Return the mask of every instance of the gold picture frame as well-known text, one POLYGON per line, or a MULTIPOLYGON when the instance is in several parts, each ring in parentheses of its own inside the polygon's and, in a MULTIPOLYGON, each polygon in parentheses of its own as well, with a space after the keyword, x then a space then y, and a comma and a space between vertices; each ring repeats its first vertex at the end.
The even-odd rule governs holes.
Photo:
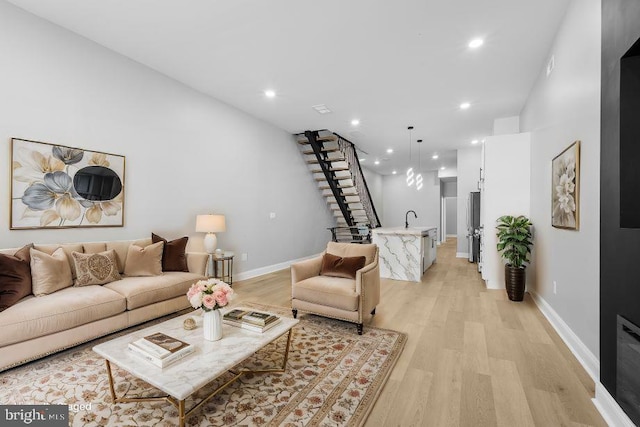
POLYGON ((11 137, 10 230, 104 227, 124 227, 125 183, 125 156, 48 143, 11 137))
POLYGON ((580 141, 575 141, 552 160, 552 186, 551 190, 552 198, 552 226, 556 228, 572 230, 579 230, 580 208, 580 141))

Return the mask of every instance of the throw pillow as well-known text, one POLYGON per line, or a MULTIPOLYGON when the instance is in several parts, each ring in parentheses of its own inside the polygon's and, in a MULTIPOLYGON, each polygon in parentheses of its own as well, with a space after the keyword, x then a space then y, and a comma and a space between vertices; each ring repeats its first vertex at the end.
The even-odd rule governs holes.
POLYGON ((323 257, 320 275, 345 278, 350 279, 355 279, 357 270, 364 268, 366 259, 365 256, 347 257, 341 257, 326 252, 323 257))
POLYGON ((22 298, 32 293, 30 261, 30 252, 31 244, 23 247, 12 255, 0 254, 0 312, 1 312, 18 302, 22 298))
POLYGON ((177 271, 188 272, 187 258, 185 253, 188 240, 188 236, 170 241, 168 241, 162 237, 152 233, 152 242, 156 243, 161 241, 164 242, 164 246, 162 258, 162 271, 177 271))
POLYGON ((72 285, 72 275, 69 262, 63 248, 59 248, 50 255, 32 248, 30 250, 30 261, 32 280, 32 288, 34 296, 41 296, 49 294, 72 285))
POLYGON ((162 258, 164 242, 158 242, 143 248, 133 244, 129 247, 125 264, 124 274, 128 276, 154 276, 162 274, 162 258))
POLYGON ((102 285, 121 279, 118 268, 115 251, 113 250, 92 254, 85 254, 77 252, 71 252, 75 265, 77 276, 73 286, 102 285))

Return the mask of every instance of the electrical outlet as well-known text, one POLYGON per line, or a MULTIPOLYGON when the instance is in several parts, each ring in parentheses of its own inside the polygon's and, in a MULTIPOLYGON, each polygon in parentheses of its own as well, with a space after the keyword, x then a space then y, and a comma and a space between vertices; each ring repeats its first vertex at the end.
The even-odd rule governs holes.
POLYGON ((557 294, 557 283, 554 279, 553 284, 553 293, 556 294, 557 294))
POLYGON ((241 261, 248 261, 248 254, 246 253, 242 253, 241 256, 241 261))

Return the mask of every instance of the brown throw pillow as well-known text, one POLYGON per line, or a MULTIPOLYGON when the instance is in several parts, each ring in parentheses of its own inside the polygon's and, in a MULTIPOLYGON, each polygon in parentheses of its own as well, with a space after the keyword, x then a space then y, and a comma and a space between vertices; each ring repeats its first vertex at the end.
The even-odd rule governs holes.
POLYGON ((185 237, 169 241, 158 235, 152 233, 152 243, 156 243, 161 241, 164 242, 164 246, 162 258, 162 271, 177 271, 188 272, 187 258, 185 253, 188 240, 188 237, 185 237))
POLYGON ((70 286, 72 286, 73 282, 71 270, 68 260, 63 248, 61 246, 50 255, 32 248, 30 250, 30 261, 32 280, 32 291, 35 296, 41 296, 49 294, 70 286))
POLYGON ((77 278, 75 279, 74 286, 101 285, 109 283, 121 279, 118 269, 115 251, 113 250, 90 254, 85 254, 77 252, 72 252, 72 257, 74 261, 77 274, 77 278))
POLYGON ((162 257, 164 242, 158 242, 143 248, 133 244, 129 246, 125 265, 124 274, 127 276, 151 276, 162 275, 162 257))
POLYGON ((28 244, 13 254, 13 256, 0 254, 0 312, 1 312, 18 302, 22 298, 32 293, 31 281, 30 256, 29 252, 32 245, 28 244))
POLYGON ((364 268, 366 259, 365 256, 347 257, 341 257, 326 252, 323 257, 320 275, 351 279, 355 279, 357 270, 364 268))

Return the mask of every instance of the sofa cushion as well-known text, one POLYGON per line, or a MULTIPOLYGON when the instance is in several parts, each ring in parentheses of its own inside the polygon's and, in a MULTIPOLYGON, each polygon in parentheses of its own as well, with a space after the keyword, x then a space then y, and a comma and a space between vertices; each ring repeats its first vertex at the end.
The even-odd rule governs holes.
POLYGON ((90 242, 88 243, 83 243, 83 245, 84 253, 89 254, 94 254, 106 251, 107 250, 105 242, 90 242))
POLYGON ((365 266, 366 259, 365 256, 351 257, 342 257, 328 253, 324 253, 320 273, 320 275, 325 276, 340 277, 350 279, 356 279, 356 272, 365 266))
POLYGON ((33 246, 30 244, 17 251, 12 255, 8 255, 0 254, 0 312, 17 303, 19 300, 32 293, 32 284, 30 265, 30 248, 33 246))
POLYGON ((98 253, 84 254, 76 252, 72 253, 77 273, 77 278, 75 279, 74 286, 101 285, 121 279, 118 268, 115 252, 112 248, 112 250, 98 253))
POLYGON ((162 237, 153 233, 152 234, 152 242, 155 243, 162 241, 164 244, 162 259, 162 271, 180 271, 187 272, 189 271, 187 263, 186 252, 186 246, 188 242, 188 237, 184 237, 170 241, 168 241, 162 237))
POLYGON ((132 277, 126 276, 121 280, 103 286, 114 291, 125 297, 127 301, 127 309, 131 310, 154 303, 171 299, 178 296, 182 296, 186 299, 186 294, 190 286, 197 281, 202 279, 202 276, 193 273, 183 272, 167 272, 160 276, 146 277, 132 277))
POLYGON ((57 291, 70 286, 73 284, 72 275, 68 260, 63 248, 60 247, 50 255, 32 248, 30 250, 30 262, 32 281, 32 291, 35 296, 41 296, 53 293, 57 291))
POLYGON ((377 245, 375 244, 354 244, 350 243, 328 242, 326 252, 337 256, 346 257, 365 256, 366 260, 365 266, 373 262, 376 255, 377 245))
POLYGON ((101 286, 88 286, 84 287, 70 287, 40 298, 29 296, 0 313, 0 347, 68 329, 97 320, 109 317, 125 311, 126 305, 125 299, 117 293, 101 286))
POLYGON ((62 248, 67 258, 71 270, 72 278, 76 279, 75 267, 71 255, 72 252, 83 252, 83 246, 80 242, 75 244, 35 244, 34 247, 37 250, 45 253, 50 255, 54 253, 58 248, 62 248))
POLYGON ((162 256, 164 243, 163 241, 144 247, 133 244, 129 247, 126 260, 124 274, 128 276, 154 276, 162 274, 162 256))
POLYGON ((292 287, 292 298, 318 304, 337 308, 350 311, 358 311, 358 295, 355 290, 355 280, 335 277, 321 276, 315 276, 296 283, 292 287))
POLYGON ((126 263, 126 259, 128 251, 129 246, 131 245, 131 241, 116 241, 112 242, 106 242, 106 250, 114 250, 116 254, 116 258, 118 263, 119 274, 123 274, 126 263))

